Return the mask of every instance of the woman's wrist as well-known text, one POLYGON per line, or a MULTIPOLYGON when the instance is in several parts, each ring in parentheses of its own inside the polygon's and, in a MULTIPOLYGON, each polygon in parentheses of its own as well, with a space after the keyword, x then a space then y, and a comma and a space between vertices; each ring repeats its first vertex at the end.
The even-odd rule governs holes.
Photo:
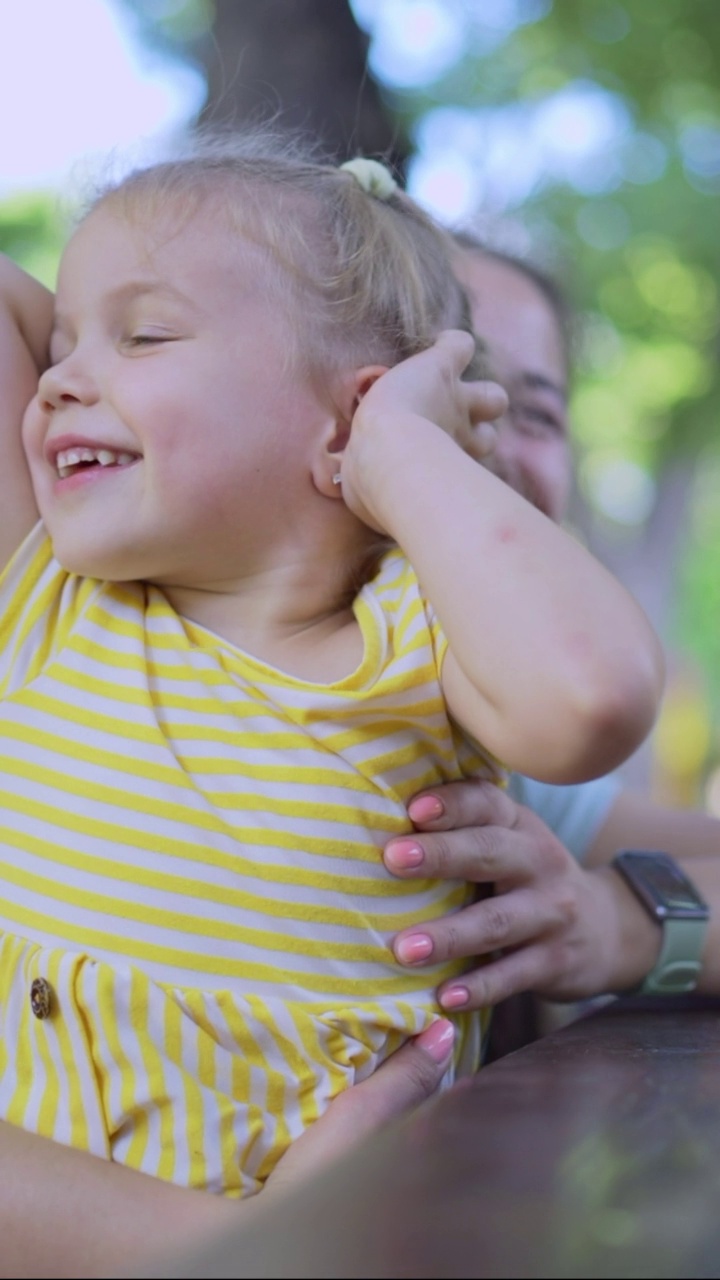
POLYGON ((660 925, 652 919, 621 875, 610 866, 603 866, 589 872, 603 888, 609 905, 609 917, 614 923, 614 930, 609 931, 607 942, 607 971, 603 984, 603 991, 615 993, 630 991, 641 983, 654 967, 662 946, 662 930, 660 925))

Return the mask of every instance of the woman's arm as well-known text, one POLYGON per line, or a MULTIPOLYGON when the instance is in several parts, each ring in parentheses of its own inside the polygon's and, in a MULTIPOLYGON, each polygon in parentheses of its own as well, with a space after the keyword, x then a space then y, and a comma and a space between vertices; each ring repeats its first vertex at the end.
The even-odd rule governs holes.
MULTIPOLYGON (((617 852, 623 849, 661 850, 680 860, 690 857, 715 855, 720 863, 720 821, 699 810, 674 809, 657 803, 648 796, 628 791, 621 791, 615 799, 605 819, 589 847, 582 864, 587 868, 599 866, 610 862, 617 852)), ((718 915, 720 918, 720 899, 718 899, 718 915)))
POLYGON ((6 1123, 0 1123, 0 1277, 79 1277, 102 1276, 143 1265, 177 1247, 178 1253, 217 1231, 229 1228, 246 1207, 216 1196, 189 1191, 36 1136, 6 1123))
POLYGON ((651 727, 661 690, 662 664, 659 646, 642 611, 627 592, 584 548, 458 447, 456 439, 471 433, 474 387, 458 380, 471 345, 467 335, 444 334, 433 349, 402 363, 377 380, 358 407, 342 466, 343 494, 355 512, 391 534, 406 552, 439 616, 450 645, 442 677, 447 702, 456 719, 510 768, 550 782, 576 782, 609 771, 635 748, 651 727))
POLYGON ((178 1187, 55 1143, 0 1121, 0 1276, 20 1280, 31 1277, 98 1277, 133 1270, 145 1275, 163 1256, 176 1256, 216 1240, 218 1233, 254 1217, 259 1202, 267 1206, 360 1140, 395 1117, 414 1108, 435 1092, 452 1054, 452 1025, 440 1019, 420 1036, 403 1047, 365 1081, 337 1097, 325 1115, 293 1144, 259 1195, 241 1202, 178 1187))
POLYGON ((47 351, 52 320, 52 294, 5 256, 0 255, 0 448, 2 460, 0 471, 0 572, 37 519, 38 515, 21 441, 21 425, 24 412, 36 390, 39 376, 47 364, 47 351))

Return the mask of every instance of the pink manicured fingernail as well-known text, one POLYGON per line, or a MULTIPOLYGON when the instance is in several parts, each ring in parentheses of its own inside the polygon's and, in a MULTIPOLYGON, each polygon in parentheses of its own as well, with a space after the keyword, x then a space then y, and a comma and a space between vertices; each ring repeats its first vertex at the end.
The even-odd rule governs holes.
POLYGON ((443 1008, 452 1010, 460 1008, 469 1003, 470 997, 469 989, 461 986, 450 988, 441 994, 439 998, 439 1002, 443 1008))
POLYGON ((418 1043, 439 1066, 449 1060, 454 1045, 455 1030, 452 1024, 443 1018, 434 1023, 418 1037, 418 1043))
POLYGON ((424 851, 415 841, 404 839, 396 839, 389 844, 385 851, 385 859, 391 868, 398 871, 416 868, 422 864, 424 857, 424 851))
POLYGON ((432 939, 426 935, 414 935, 399 940, 396 944, 395 951, 398 958, 402 963, 409 964, 421 963, 431 955, 433 948, 432 939))
POLYGON ((411 820, 418 823, 422 823, 431 821, 441 817, 444 813, 444 805, 437 797, 431 796, 423 796, 411 801, 408 810, 411 820))

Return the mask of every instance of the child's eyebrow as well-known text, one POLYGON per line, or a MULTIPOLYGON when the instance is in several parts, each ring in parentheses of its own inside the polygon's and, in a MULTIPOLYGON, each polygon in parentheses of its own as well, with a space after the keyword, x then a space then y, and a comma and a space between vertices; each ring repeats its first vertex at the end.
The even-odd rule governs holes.
POLYGON ((158 280, 138 280, 128 282, 114 289, 109 290, 106 296, 107 300, 113 302, 128 302, 147 295, 156 296, 164 296, 192 307, 196 310, 196 305, 190 297, 171 284, 158 280))
MULTIPOLYGON (((102 301, 110 308, 128 304, 145 296, 156 296, 163 297, 197 311, 197 306, 191 298, 173 285, 161 281, 145 280, 127 282, 107 292, 102 301)), ((56 309, 54 316, 52 334, 72 329, 72 317, 56 309)))

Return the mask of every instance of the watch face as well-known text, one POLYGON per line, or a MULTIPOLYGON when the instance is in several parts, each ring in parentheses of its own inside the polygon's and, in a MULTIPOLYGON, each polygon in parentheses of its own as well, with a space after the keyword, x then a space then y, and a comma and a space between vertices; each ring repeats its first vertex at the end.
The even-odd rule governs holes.
POLYGON ((658 918, 695 919, 707 919, 709 914, 708 907, 691 882, 672 858, 665 854, 635 851, 626 851, 617 856, 615 863, 626 877, 631 886, 658 918))

